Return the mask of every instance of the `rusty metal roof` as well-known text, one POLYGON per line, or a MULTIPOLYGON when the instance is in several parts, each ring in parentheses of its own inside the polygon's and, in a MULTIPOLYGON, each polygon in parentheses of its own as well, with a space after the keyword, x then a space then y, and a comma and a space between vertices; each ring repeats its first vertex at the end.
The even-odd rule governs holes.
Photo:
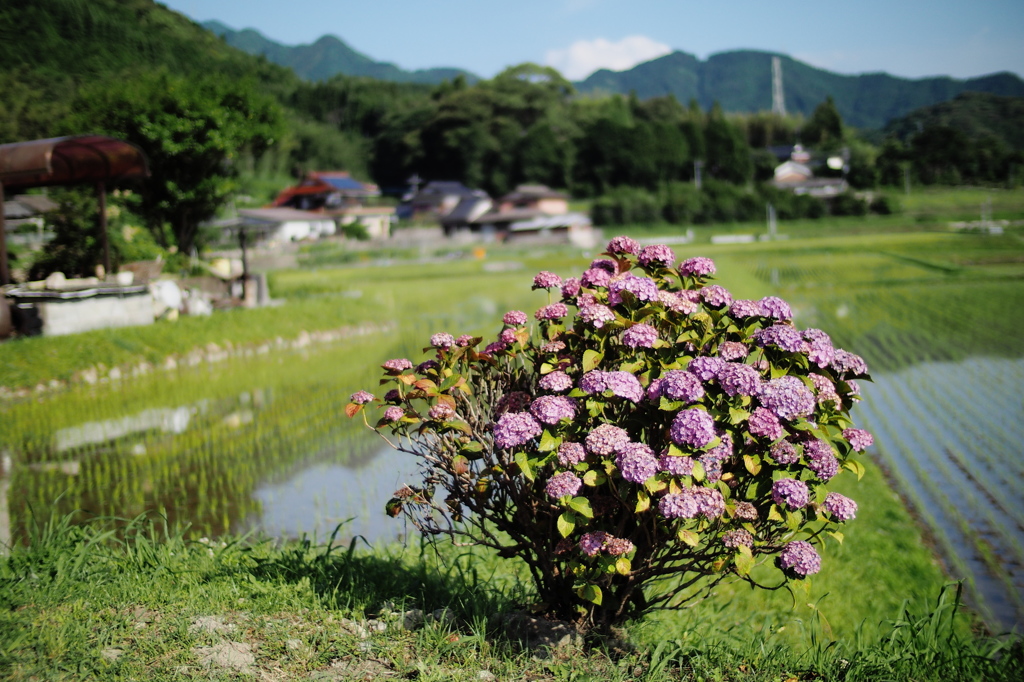
POLYGON ((133 144, 111 137, 96 135, 81 135, 23 142, 0 145, 0 181, 5 187, 23 189, 35 187, 122 180, 149 177, 148 162, 141 150, 133 144))

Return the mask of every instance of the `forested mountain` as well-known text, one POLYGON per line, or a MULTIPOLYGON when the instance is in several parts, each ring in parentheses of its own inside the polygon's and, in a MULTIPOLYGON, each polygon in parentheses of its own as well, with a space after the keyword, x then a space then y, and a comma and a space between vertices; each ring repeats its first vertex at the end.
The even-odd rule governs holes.
MULTIPOLYGON (((948 100, 963 92, 974 91, 1017 97, 1024 96, 1024 80, 1011 73, 1005 72, 964 80, 942 77, 906 79, 882 73, 843 75, 817 68, 783 55, 779 55, 782 62, 786 112, 807 115, 826 97, 831 96, 844 120, 852 126, 868 129, 882 128, 890 120, 906 115, 915 109, 948 100)), ((620 72, 600 70, 575 85, 580 92, 635 93, 641 99, 671 94, 682 102, 694 99, 705 109, 717 101, 726 111, 743 112, 770 110, 772 105, 772 53, 743 50, 713 54, 705 61, 679 51, 620 72)))
POLYGON ((271 40, 254 29, 234 30, 217 21, 207 21, 201 25, 216 35, 223 37, 227 44, 251 54, 264 56, 273 63, 291 68, 299 76, 308 80, 325 80, 336 75, 361 76, 390 81, 430 84, 438 84, 462 75, 470 82, 480 80, 475 75, 459 69, 443 67, 411 71, 404 70, 393 64, 385 62, 378 62, 355 50, 334 35, 324 35, 310 45, 287 46, 271 40))
POLYGON ((904 142, 926 129, 938 126, 955 129, 970 139, 993 138, 1010 149, 1024 152, 1024 97, 1005 97, 984 93, 971 92, 959 95, 953 100, 918 109, 903 117, 892 121, 885 128, 886 133, 904 142))

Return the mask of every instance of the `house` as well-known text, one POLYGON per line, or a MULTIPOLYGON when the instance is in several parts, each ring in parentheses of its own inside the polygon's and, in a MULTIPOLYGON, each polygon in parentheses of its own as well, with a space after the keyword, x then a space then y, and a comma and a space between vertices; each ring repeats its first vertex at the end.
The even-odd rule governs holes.
POLYGON ((432 216, 442 218, 450 214, 463 199, 472 197, 487 196, 479 190, 474 190, 456 181, 431 181, 418 190, 415 194, 402 202, 398 209, 398 217, 405 219, 412 219, 418 217, 432 216))
POLYGON ((498 202, 499 211, 528 210, 536 211, 544 215, 560 215, 568 213, 568 205, 569 195, 551 189, 544 185, 538 184, 523 184, 516 187, 514 191, 501 197, 498 202))
POLYGON ((380 196, 378 185, 361 182, 352 178, 348 172, 340 171, 308 172, 301 182, 280 192, 270 207, 277 208, 290 208, 307 211, 340 209, 347 206, 357 206, 362 204, 366 198, 380 196))
POLYGON ((391 225, 395 216, 395 209, 387 206, 354 206, 324 212, 335 218, 340 226, 344 226, 359 223, 364 227, 368 236, 372 239, 386 239, 390 237, 391 231, 391 225))
POLYGON ((336 230, 335 219, 321 212, 307 211, 290 208, 263 208, 259 209, 242 209, 238 211, 240 223, 248 233, 254 237, 254 241, 281 243, 309 239, 314 239, 335 234, 336 230))
POLYGON ((815 177, 810 166, 811 155, 799 145, 795 145, 792 150, 790 158, 775 168, 772 183, 776 188, 789 190, 798 195, 807 195, 822 198, 832 197, 842 193, 848 189, 848 185, 844 178, 826 177, 815 177))

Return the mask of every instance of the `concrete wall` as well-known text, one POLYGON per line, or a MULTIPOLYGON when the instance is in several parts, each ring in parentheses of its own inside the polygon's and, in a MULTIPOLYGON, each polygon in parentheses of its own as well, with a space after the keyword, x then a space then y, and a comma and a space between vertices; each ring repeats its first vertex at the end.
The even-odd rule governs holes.
POLYGON ((40 301, 35 304, 43 323, 43 334, 49 336, 62 335, 103 328, 151 324, 154 320, 153 301, 148 291, 143 293, 120 296, 101 296, 77 299, 40 301))

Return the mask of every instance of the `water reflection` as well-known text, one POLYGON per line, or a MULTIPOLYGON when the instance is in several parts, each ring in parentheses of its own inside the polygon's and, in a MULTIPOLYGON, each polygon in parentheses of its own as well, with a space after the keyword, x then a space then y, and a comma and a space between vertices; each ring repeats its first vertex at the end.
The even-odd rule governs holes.
POLYGON ((1024 359, 972 358, 965 361, 923 363, 894 373, 874 375, 874 383, 865 387, 866 401, 856 408, 853 415, 875 433, 878 449, 899 487, 931 529, 953 577, 966 579, 969 592, 994 621, 1007 629, 1024 625, 1024 509, 1020 503, 1024 495, 1024 408, 1024 359))
POLYGON ((417 460, 412 456, 386 447, 376 451, 369 460, 354 465, 328 462, 314 462, 283 481, 261 485, 252 494, 260 503, 261 512, 242 523, 239 530, 257 529, 267 535, 293 537, 306 533, 322 539, 328 536, 339 523, 348 521, 338 535, 343 539, 361 535, 370 543, 392 540, 408 530, 402 521, 388 517, 384 512, 384 504, 401 485, 412 481, 417 469, 417 460))

